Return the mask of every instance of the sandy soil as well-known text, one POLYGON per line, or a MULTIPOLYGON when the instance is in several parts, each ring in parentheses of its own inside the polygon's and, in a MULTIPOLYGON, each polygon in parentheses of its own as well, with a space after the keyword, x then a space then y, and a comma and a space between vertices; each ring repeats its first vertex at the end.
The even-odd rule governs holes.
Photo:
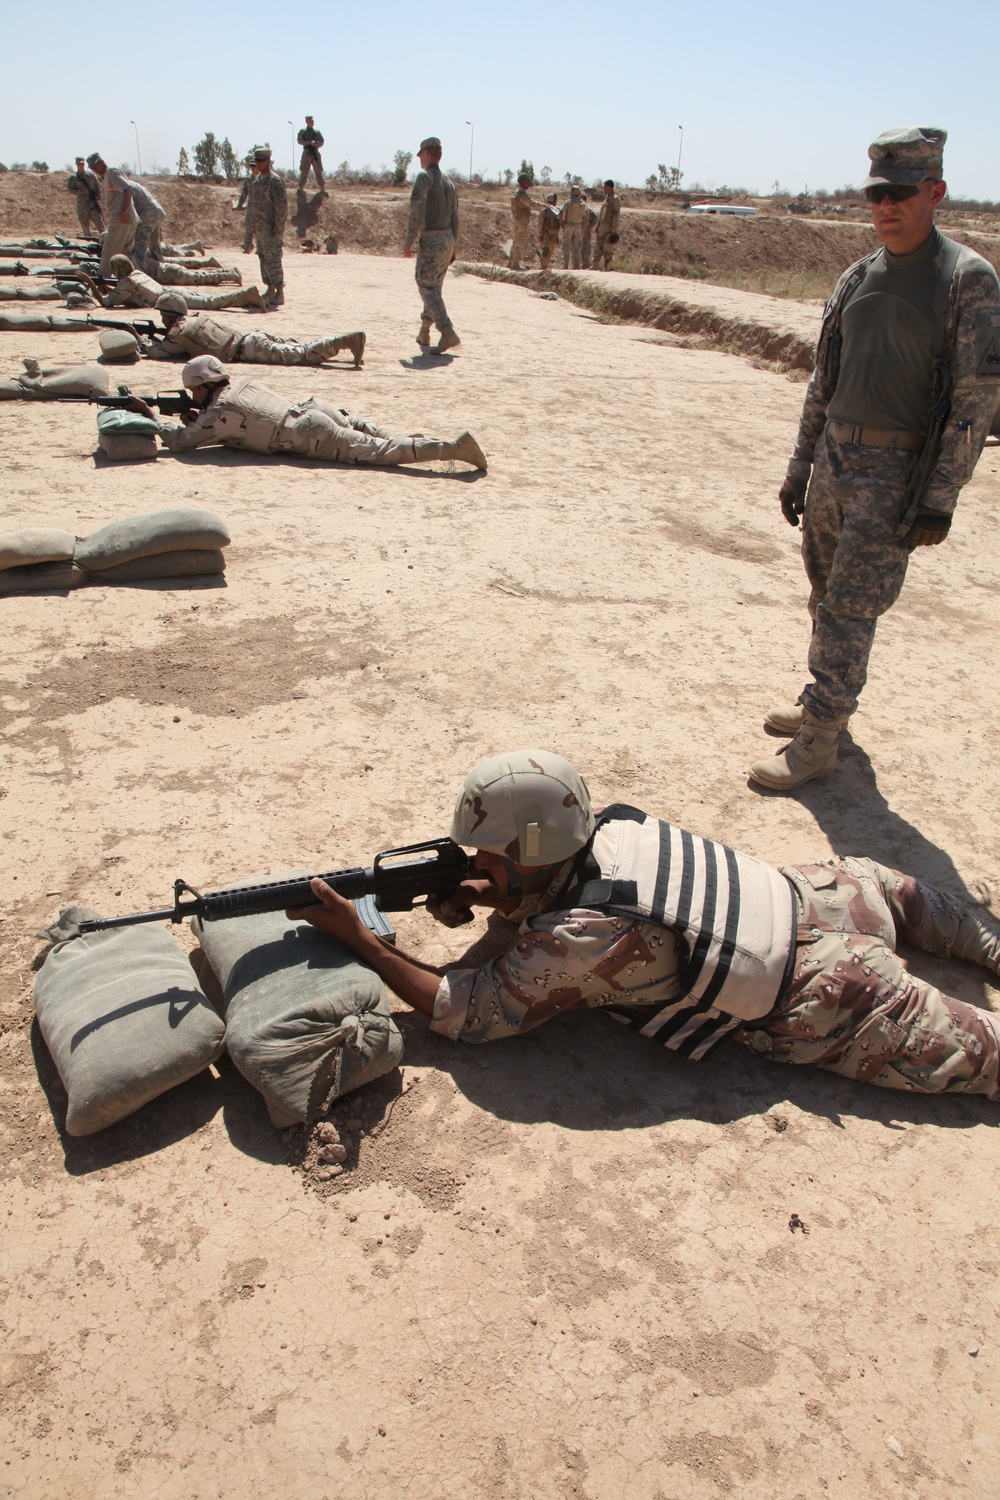
MULTIPOLYGON (((999 1453, 997 1106, 973 1100, 925 1101, 760 1062, 736 1046, 689 1065, 591 1013, 484 1051, 442 1042, 406 1016, 406 1069, 339 1110, 353 1143, 348 1173, 320 1183, 298 1132, 279 1137, 251 1089, 225 1063, 96 1138, 62 1136, 60 1089, 29 1019, 33 931, 70 898, 121 911, 164 901, 175 874, 209 886, 265 868, 353 862, 446 827, 458 779, 481 754, 532 742, 563 751, 584 770, 598 801, 624 798, 776 862, 834 851, 871 853, 961 892, 1000 888, 996 706, 998 450, 988 449, 945 548, 916 556, 902 600, 880 629, 864 704, 839 772, 788 801, 749 791, 744 768, 767 747, 761 713, 802 683, 807 633, 802 565, 774 501, 803 389, 785 377, 467 275, 446 290, 464 344, 454 359, 415 358, 416 296, 404 261, 291 257, 288 307, 268 325, 289 331, 364 326, 371 340, 364 370, 268 372, 282 392, 313 391, 428 435, 472 427, 491 459, 491 471, 355 471, 209 450, 136 468, 96 463, 93 413, 76 405, 0 407, 6 486, 0 525, 50 524, 86 532, 119 515, 185 500, 217 507, 233 527, 226 586, 108 588, 3 601, 0 980, 3 1214, 2 1494, 39 1500, 227 1500, 249 1496, 352 1500, 378 1495, 643 1500, 996 1496, 999 1453)), ((460 959, 467 940, 417 915, 400 922, 401 940, 433 960, 460 959)), ((92 355, 89 336, 4 336, 3 374, 24 354, 92 355)), ((998 1003, 979 970, 913 958, 914 967, 978 1004, 998 1003)), ((164 368, 134 384, 169 386, 164 368)))

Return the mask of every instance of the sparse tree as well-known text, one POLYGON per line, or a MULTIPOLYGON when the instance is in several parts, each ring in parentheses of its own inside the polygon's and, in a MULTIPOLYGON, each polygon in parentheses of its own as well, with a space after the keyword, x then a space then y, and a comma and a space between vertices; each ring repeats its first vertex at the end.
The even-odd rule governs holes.
POLYGON ((551 185, 552 177, 552 171, 551 167, 547 165, 543 165, 540 172, 540 185, 547 186, 551 185))
POLYGON ((22 162, 12 162, 10 170, 16 172, 23 172, 27 171, 27 164, 22 162))
POLYGON ((654 174, 650 174, 645 181, 645 186, 651 193, 655 193, 660 185, 657 176, 654 174))
POLYGON ((220 144, 216 139, 213 132, 208 131, 201 140, 193 148, 194 162, 197 175, 206 178, 216 176, 219 159, 220 144))
POLYGON ((180 148, 176 171, 178 176, 188 175, 190 172, 190 162, 188 153, 185 147, 180 148))
POLYGON ((219 144, 218 161, 221 171, 229 183, 243 175, 243 170, 237 154, 227 137, 219 144))
POLYGON ((391 177, 393 185, 400 186, 406 181, 410 165, 412 161, 412 152, 406 151, 401 148, 394 153, 394 167, 391 177))
POLYGON ((504 186, 509 187, 512 185, 514 174, 512 169, 507 168, 503 170, 502 177, 504 186))
POLYGON ((518 172, 518 177, 527 176, 529 180, 529 187, 535 185, 536 178, 533 163, 523 157, 518 172))
POLYGON ((36 160, 31 163, 30 171, 44 173, 48 173, 49 167, 47 163, 43 161, 36 160))

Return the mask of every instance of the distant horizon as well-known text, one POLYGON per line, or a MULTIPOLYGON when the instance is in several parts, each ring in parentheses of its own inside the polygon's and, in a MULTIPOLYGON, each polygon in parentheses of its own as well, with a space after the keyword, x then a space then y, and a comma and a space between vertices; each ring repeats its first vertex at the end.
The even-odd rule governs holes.
POLYGON ((42 32, 31 8, 6 6, 3 25, 8 58, 40 59, 39 66, 9 67, 0 104, 0 161, 57 161, 100 149, 109 161, 139 163, 174 173, 179 152, 212 129, 243 154, 257 142, 270 142, 280 167, 297 166, 296 132, 309 111, 325 136, 324 165, 391 163, 397 149, 414 152, 424 134, 441 136, 446 167, 495 176, 527 159, 561 183, 567 171, 590 182, 608 177, 640 188, 650 174, 679 167, 687 190, 717 191, 720 185, 755 183, 758 195, 813 193, 817 183, 849 185, 865 177, 867 145, 886 129, 916 122, 948 128, 944 175, 955 198, 1000 201, 1000 156, 985 107, 994 94, 993 63, 1000 50, 1000 7, 995 0, 965 0, 961 66, 942 65, 941 12, 936 0, 911 0, 904 12, 888 0, 842 0, 835 17, 782 0, 752 10, 734 0, 705 0, 697 10, 670 0, 652 9, 640 0, 620 0, 611 22, 595 0, 579 0, 572 14, 511 0, 501 16, 442 0, 429 22, 395 0, 379 0, 358 12, 330 3, 309 14, 307 34, 299 22, 282 27, 264 0, 221 1, 168 50, 162 20, 135 8, 126 27, 107 26, 92 43, 80 35, 78 8, 64 0, 49 0, 42 32))

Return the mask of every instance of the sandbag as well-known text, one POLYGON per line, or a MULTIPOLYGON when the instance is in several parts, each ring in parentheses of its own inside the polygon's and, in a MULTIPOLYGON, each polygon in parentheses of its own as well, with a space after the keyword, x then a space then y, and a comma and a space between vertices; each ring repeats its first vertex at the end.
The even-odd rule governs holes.
POLYGON ((100 333, 99 342, 102 359, 108 362, 124 362, 136 359, 139 353, 139 343, 137 338, 126 330, 106 329, 100 333))
POLYGON ((72 559, 76 542, 76 536, 68 531, 52 528, 29 527, 21 530, 0 532, 0 569, 8 569, 20 566, 72 559))
MULTIPOLYGON (((93 583, 129 583, 160 579, 221 575, 225 572, 225 558, 222 550, 182 550, 141 558, 104 570, 94 570, 89 574, 93 583)), ((143 442, 143 439, 122 439, 117 441, 125 442, 134 441, 143 442)))
POLYGON ((64 294, 58 286, 52 285, 27 286, 23 287, 2 285, 0 289, 0 301, 58 300, 64 294))
POLYGON ((0 570, 0 597, 24 593, 61 591, 78 587, 87 581, 86 574, 71 561, 59 561, 28 566, 22 566, 0 570))
POLYGON ((57 367, 50 371, 43 369, 39 375, 23 374, 17 379, 21 389, 22 399, 36 400, 56 399, 62 396, 76 396, 95 397, 108 394, 109 378, 108 372, 98 365, 82 364, 64 367, 57 367))
MULTIPOLYGON (((390 996, 381 979, 342 944, 305 923, 292 923, 280 912, 203 924, 192 918, 191 926, 222 989, 227 1049, 237 1069, 263 1096, 273 1124, 278 1127, 315 1120, 334 1100, 391 1070, 402 1059, 402 1039, 391 1017, 390 996)), ((284 876, 257 877, 242 884, 284 876)))
POLYGON ((64 331, 80 331, 82 325, 79 320, 75 320, 55 314, 49 315, 25 313, 9 313, 0 311, 0 331, 41 332, 64 331))
POLYGON ((223 519, 211 511, 192 507, 175 507, 152 512, 112 523, 78 542, 75 554, 78 563, 90 569, 106 569, 134 559, 166 552, 192 550, 214 550, 230 544, 230 535, 223 519))
POLYGON ((130 462, 155 459, 159 450, 155 439, 149 436, 128 434, 101 434, 98 439, 98 446, 111 462, 130 462))
MULTIPOLYGON (((223 1052, 224 1023, 211 1007, 177 941, 162 927, 142 926, 67 937, 55 943, 35 979, 34 1000, 38 1023, 69 1097, 66 1131, 73 1136, 89 1135, 128 1116, 144 1104, 199 1073, 223 1052)), ((76 932, 75 922, 93 913, 84 908, 67 908, 52 935, 76 932)))
POLYGON ((156 437, 158 431, 158 426, 155 420, 136 412, 118 408, 102 408, 97 415, 97 426, 100 433, 110 436, 115 435, 122 435, 156 437))

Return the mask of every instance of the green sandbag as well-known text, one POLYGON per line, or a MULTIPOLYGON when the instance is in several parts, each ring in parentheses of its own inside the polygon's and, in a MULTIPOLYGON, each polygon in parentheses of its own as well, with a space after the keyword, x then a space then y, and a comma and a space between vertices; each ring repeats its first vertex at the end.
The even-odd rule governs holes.
POLYGON ((113 408, 102 408, 97 415, 97 426, 100 433, 110 436, 120 435, 156 437, 159 429, 156 421, 139 413, 113 408))

